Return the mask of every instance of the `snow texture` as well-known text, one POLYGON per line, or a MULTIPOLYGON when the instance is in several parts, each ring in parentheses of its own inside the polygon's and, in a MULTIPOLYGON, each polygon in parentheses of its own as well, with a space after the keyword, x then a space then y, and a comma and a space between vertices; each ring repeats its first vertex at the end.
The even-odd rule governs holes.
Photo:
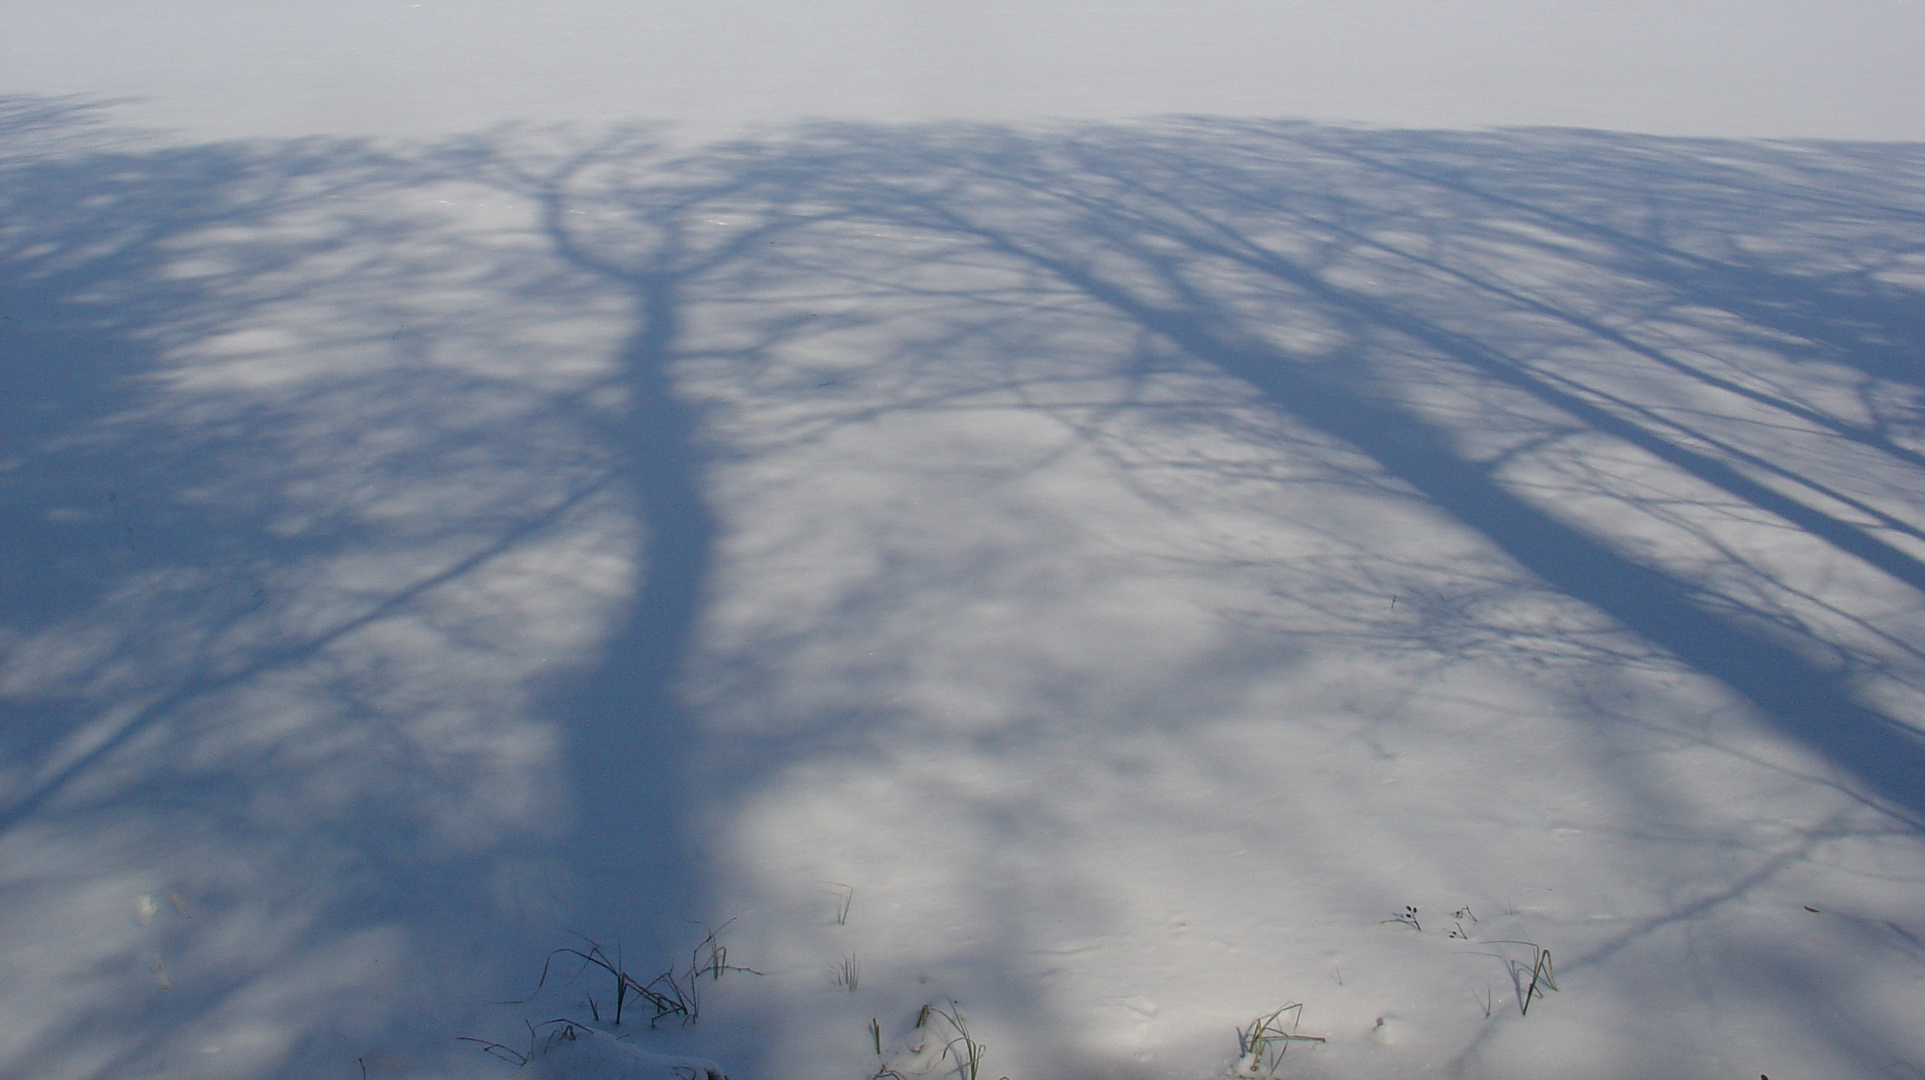
MULTIPOLYGON (((789 121, 768 101, 758 130, 711 142, 638 124, 497 125, 499 101, 364 141, 298 127, 313 94, 379 89, 376 19, 479 13, 443 29, 453 58, 504 27, 510 5, 422 3, 248 15, 310 26, 318 67, 270 94, 272 40, 193 36, 228 5, 191 2, 155 46, 174 71, 191 38, 220 72, 266 65, 219 106, 152 84, 187 130, 152 130, 146 105, 25 93, 0 101, 0 967, 0 1076, 498 1080, 503 1077, 984 1080, 1891 1077, 1925 1076, 1925 267, 1925 145, 1678 137, 1609 131, 1392 129, 1231 115, 1107 122, 985 116, 789 121)), ((530 31, 529 56, 594 22, 593 4, 530 31)), ((32 2, 8 16, 38 37, 57 21, 32 2)), ((154 4, 99 32, 124 47, 154 4)), ((500 85, 536 110, 551 84, 500 85)))
POLYGON ((572 1026, 567 1037, 552 1042, 528 1064, 525 1074, 530 1080, 728 1080, 716 1063, 701 1058, 655 1054, 596 1029, 572 1026))
POLYGON ((701 142, 803 120, 1036 122, 1055 118, 1110 119, 1172 114, 1300 118, 1409 127, 1562 125, 1684 135, 1925 140, 1925 94, 1918 93, 1925 7, 1908 0, 1705 0, 1684 4, 1631 0, 1345 0, 968 0, 714 0, 697 6, 665 0, 279 0, 169 0, 8 0, 0 50, 0 93, 89 94, 118 101, 127 120, 205 138, 335 136, 431 137, 519 122, 537 126, 647 121, 701 142))

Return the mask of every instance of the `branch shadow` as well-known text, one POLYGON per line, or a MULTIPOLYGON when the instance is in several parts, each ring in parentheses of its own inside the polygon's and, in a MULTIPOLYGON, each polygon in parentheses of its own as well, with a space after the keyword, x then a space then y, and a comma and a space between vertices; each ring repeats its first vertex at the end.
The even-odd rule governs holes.
MULTIPOLYGON (((1920 731, 1888 703, 1918 692, 1916 595, 1924 581, 1910 496, 1919 463, 1916 396, 1889 366, 1917 292, 1903 272, 1918 249, 1916 154, 1888 152, 1910 168, 1871 201, 1837 197, 1840 173, 1876 186, 1871 149, 1714 144, 1562 132, 1453 137, 1200 121, 1155 127, 1024 132, 1005 129, 825 127, 665 165, 662 174, 574 191, 580 207, 674 206, 682 224, 738 228, 685 293, 693 306, 735 304, 745 331, 698 352, 710 369, 690 377, 720 404, 742 474, 773 455, 816 455, 866 429, 966 409, 1033 411, 1067 431, 1014 463, 970 469, 924 461, 924 480, 953 494, 1028 483, 1079 452, 1099 453, 1149 502, 1159 463, 1119 432, 1151 415, 1235 426, 1235 409, 1267 414, 1265 438, 1337 464, 1318 480, 1437 512, 1502 557, 1499 593, 1542 596, 1603 621, 1530 631, 1447 601, 1464 569, 1408 566, 1396 592, 1418 600, 1420 626, 1371 624, 1331 603, 1292 646, 1170 676, 1167 686, 1210 697, 1204 683, 1285 670, 1318 634, 1426 655, 1441 671, 1467 659, 1424 635, 1447 610, 1455 645, 1469 632, 1538 663, 1685 673, 1708 680, 1817 764, 1797 775, 1883 817, 1862 835, 1915 836, 1925 805, 1920 731), (1116 345, 1078 379, 1075 349, 1052 349, 1057 319, 1102 323, 1116 345), (1740 207, 1760 248, 1741 272, 1687 246, 1720 243, 1740 207), (1852 567, 1858 600, 1828 598, 1809 566, 1852 567), (1149 403, 1171 379, 1211 381, 1213 401, 1149 403), (1592 220, 1612 215, 1662 222, 1662 244, 1592 220), (1854 295, 1822 263, 1854 258, 1854 295), (1762 294, 1797 294, 1797 318, 1762 294)), ((845 777, 890 768, 890 741, 929 723, 926 706, 877 707, 928 668, 904 647, 906 596, 965 596, 1006 574, 1016 552, 1051 545, 1047 521, 1026 521, 996 545, 935 560, 873 555, 875 569, 804 617, 710 638, 703 712, 749 746, 709 748, 712 801, 747 805, 771 783, 765 762, 847 758, 845 777), (870 665, 828 655, 885 643, 899 651, 870 665)), ((1024 677, 996 723, 956 744, 1004 762, 1053 746, 1048 713, 1090 710, 1095 675, 1045 671, 1024 677)), ((1658 780, 1615 769, 1618 790, 1649 824, 1690 816, 1658 780)), ((1693 901, 1594 955, 1705 915, 1693 901)), ((1871 1068, 1903 1048, 1849 1049, 1857 1037, 1840 1029, 1826 1043, 1871 1068)), ((1119 709, 1139 722, 1167 716, 1168 687, 1119 709)), ((1624 737, 1574 693, 1602 745, 1624 737)), ((1234 484, 1239 470, 1197 460, 1197 475, 1234 484)), ((1028 948, 1005 926, 1005 953, 1028 948)))
MULTIPOLYGON (((18 956, 10 1070, 91 1077, 190 1062, 210 1075, 444 1068, 452 1035, 486 1031, 566 930, 646 955, 680 956, 693 919, 731 919, 779 989, 744 993, 714 1042, 755 1075, 841 1067, 861 1009, 914 994, 962 997, 1008 1061, 1053 1075, 1158 1075, 1214 1060, 1201 1026, 1130 1036, 1058 957, 1074 936, 1132 941, 1182 906, 1158 881, 1223 882, 1227 911, 1263 893, 1201 857, 1232 835, 1273 855, 1264 887, 1368 927, 1408 878, 1467 888, 1415 808, 1357 785, 1433 752, 1435 774, 1498 768, 1516 791, 1449 790, 1439 820, 1510 822, 1500 841, 1459 841, 1491 875, 1523 881, 1539 816, 1596 827, 1645 907, 1628 927, 1560 921, 1559 976, 1611 999, 1676 932, 1713 923, 1769 982, 1744 1004, 1868 1074, 1913 1052, 1808 1006, 1861 992, 1792 986, 1807 959, 1730 927, 1849 842, 1914 852, 1925 807, 1925 748, 1907 709, 1925 697, 1918 315, 1925 163, 1914 148, 1704 142, 1556 131, 1456 135, 1198 119, 1119 127, 815 126, 673 156, 640 130, 593 139, 518 129, 399 149, 328 141, 181 147, 89 125, 86 105, 16 101, 0 117, 0 374, 9 389, 0 452, 11 555, 0 571, 5 936, 18 956), (803 992, 797 972, 839 932, 807 923, 817 881, 853 881, 908 908, 863 962, 869 998, 803 992), (1715 820, 1672 761, 1708 762, 1743 800, 1715 820), (1399 848, 1372 863, 1347 859, 1358 829, 1399 848), (1807 822, 1751 847, 1750 816, 1807 822), (1318 791, 1371 824, 1299 812, 1318 791), (1545 750, 1539 709, 1578 734, 1545 750), (1331 769, 1275 779, 1300 754, 1331 769), (1161 1064, 1120 1047, 1175 1047, 1161 1064), (1192 799, 1219 783, 1249 798, 1192 799)), ((1268 994, 1322 962, 1301 949, 1249 970, 1169 975, 1171 995, 1268 994)), ((1501 1066, 1509 1025, 1450 1028, 1460 1072, 1501 1066)))

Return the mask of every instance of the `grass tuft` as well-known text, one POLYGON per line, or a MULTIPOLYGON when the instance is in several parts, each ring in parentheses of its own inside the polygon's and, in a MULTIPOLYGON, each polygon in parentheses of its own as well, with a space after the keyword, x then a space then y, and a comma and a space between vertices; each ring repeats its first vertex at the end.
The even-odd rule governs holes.
POLYGON ((1389 918, 1380 921, 1384 924, 1397 923, 1409 926, 1421 933, 1423 929, 1418 918, 1419 910, 1415 905, 1406 905, 1401 913, 1396 914, 1389 918))
POLYGON ((879 1019, 872 1018, 869 1025, 871 1043, 876 1059, 876 1070, 871 1075, 870 1080, 909 1080, 902 1073, 890 1065, 886 1060, 879 1019))
POLYGON ((1551 952, 1534 942, 1507 940, 1494 942, 1490 944, 1513 944, 1527 947, 1532 950, 1532 962, 1528 965, 1516 958, 1500 956, 1505 962, 1519 1003, 1521 1016, 1526 1016, 1533 1000, 1542 999, 1547 991, 1559 990, 1554 981, 1554 966, 1551 952))
POLYGON ((836 902, 834 914, 834 925, 841 926, 847 925, 855 891, 854 886, 838 882, 828 882, 836 888, 836 902))
MULTIPOLYGON (((566 1019, 553 1019, 536 1026, 525 1021, 529 1034, 529 1046, 526 1053, 494 1041, 459 1035, 457 1040, 476 1044, 481 1051, 519 1068, 524 1066, 538 1055, 566 1042, 571 1042, 578 1038, 581 1030, 574 1022, 566 1019), (540 1031, 548 1028, 546 1036, 540 1031)), ((365 1063, 362 1070, 365 1076, 365 1063)))
POLYGON ((958 1003, 951 998, 922 1005, 915 1016, 906 1045, 907 1059, 892 1063, 884 1043, 880 1022, 872 1017, 869 1023, 869 1043, 876 1056, 876 1069, 869 1080, 908 1080, 912 1077, 947 1075, 956 1080, 983 1080, 986 1074, 983 1067, 988 1046, 974 1037, 966 1016, 958 1003))
MULTIPOLYGON (((477 1044, 481 1051, 517 1067, 526 1066, 529 1056, 500 1043, 474 1037, 458 1036, 456 1041, 464 1041, 477 1044)), ((363 1071, 365 1076, 365 1065, 363 1071)))
POLYGON ((1237 1029, 1238 1059, 1233 1071, 1236 1075, 1245 1077, 1274 1076, 1291 1042, 1325 1043, 1325 1038, 1297 1034, 1304 1004, 1292 1002, 1268 1014, 1255 1017, 1249 1027, 1237 1029), (1287 1013, 1293 1018, 1287 1030, 1281 1021, 1287 1013))
POLYGON ((925 1005, 922 1016, 925 1021, 932 1016, 944 1020, 954 1033, 944 1048, 943 1054, 956 1064, 958 1080, 979 1080, 980 1068, 987 1047, 973 1038, 967 1028, 965 1018, 958 1004, 952 1000, 947 1009, 925 1005))
MULTIPOLYGON (((586 948, 563 947, 552 951, 544 963, 536 988, 527 998, 502 1004, 526 1004, 541 993, 557 959, 579 960, 581 964, 569 979, 570 983, 592 968, 599 969, 613 980, 612 1027, 621 1027, 633 1004, 650 1011, 649 1023, 652 1028, 667 1018, 676 1018, 685 1024, 694 1023, 700 1014, 699 982, 705 975, 713 982, 729 971, 760 975, 759 971, 729 962, 727 950, 719 941, 719 932, 730 924, 725 923, 721 928, 706 928, 706 936, 691 952, 688 967, 680 970, 670 968, 645 983, 627 971, 618 946, 613 956, 597 942, 580 934, 586 948)), ((604 1022, 599 1002, 591 995, 586 1002, 596 1023, 604 1022)))
POLYGON ((853 955, 842 958, 839 969, 831 973, 835 985, 842 988, 846 988, 850 993, 855 993, 859 989, 860 971, 859 957, 853 955))

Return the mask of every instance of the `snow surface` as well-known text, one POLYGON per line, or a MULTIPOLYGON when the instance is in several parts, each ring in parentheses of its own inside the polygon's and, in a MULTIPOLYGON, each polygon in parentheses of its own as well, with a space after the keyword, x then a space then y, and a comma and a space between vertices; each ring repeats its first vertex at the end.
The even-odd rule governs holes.
MULTIPOLYGON (((218 104, 135 64, 116 85, 101 62, 0 103, 0 956, 0 1075, 43 1078, 519 1077, 946 1078, 1201 1080, 1206 1077, 1897 1077, 1925 1075, 1925 506, 1925 146, 1904 143, 1770 142, 1595 132, 1387 130, 1223 115, 1138 122, 881 122, 873 101, 830 123, 785 122, 768 83, 748 92, 756 135, 706 143, 649 126, 486 127, 520 94, 537 111, 566 76, 503 84, 499 98, 350 141, 303 125, 303 84, 239 80, 218 104), (132 92, 162 90, 147 106, 43 96, 132 92)), ((353 94, 366 10, 252 6, 250 18, 312 28, 211 50, 212 72, 311 38, 319 80, 353 94)), ((185 4, 163 34, 145 4, 98 28, 103 58, 152 31, 156 58, 178 58, 216 4, 185 4)), ((7 16, 43 45, 74 25, 17 2, 7 16)), ((450 95, 465 76, 427 70, 410 87, 450 95)))
POLYGON ((695 139, 806 117, 867 120, 1117 118, 1173 113, 1298 118, 1406 126, 1571 125, 1665 134, 1925 140, 1925 5, 1913 0, 1564 0, 966 0, 707 0, 548 0, 5 0, 0 9, 0 92, 100 95, 121 100, 128 120, 200 136, 443 135, 511 121, 597 125, 640 118, 670 122, 695 139))
POLYGON ((699 1080, 721 1080, 723 1074, 716 1063, 698 1058, 655 1054, 600 1030, 570 1026, 550 1034, 526 1067, 526 1076, 531 1080, 699 1080))

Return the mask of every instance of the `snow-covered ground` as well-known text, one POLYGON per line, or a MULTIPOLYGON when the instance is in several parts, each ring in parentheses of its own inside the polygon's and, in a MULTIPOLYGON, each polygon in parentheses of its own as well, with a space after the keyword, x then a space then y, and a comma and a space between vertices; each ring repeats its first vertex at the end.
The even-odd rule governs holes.
POLYGON ((883 120, 1109 118, 1176 113, 1299 118, 1405 126, 1570 125, 1664 134, 1925 139, 1925 6, 1913 0, 1565 0, 867 0, 548 0, 7 0, 0 4, 0 91, 93 94, 119 99, 127 119, 206 137, 333 134, 436 135, 483 128, 506 119, 597 124, 648 118, 700 138, 752 125, 802 118, 883 120))
MULTIPOLYGON (((1156 6, 1050 51, 990 18, 976 28, 1010 77, 890 75, 935 97, 890 98, 884 62, 783 79, 780 19, 677 23, 688 41, 755 21, 737 105, 553 104, 611 43, 609 7, 518 22, 510 5, 252 6, 267 29, 197 38, 237 8, 201 0, 163 27, 147 5, 105 5, 92 52, 49 4, 12 4, 0 132, 0 1064, 0 1077, 507 1077, 697 1079, 921 1078, 1906 1077, 1925 1070, 1925 145, 1659 137, 1650 131, 1925 137, 1912 97, 1825 129, 1813 113, 1722 92, 1668 115, 1634 86, 1597 115, 1559 105, 1544 65, 1631 46, 1583 33, 1479 83, 1545 86, 1522 117, 1648 132, 1403 130, 1251 117, 1333 111, 1276 97, 1227 98, 1237 69, 1178 34, 1136 87, 1081 106, 1039 75, 1172 21, 1156 6), (406 78, 413 119, 381 108, 379 22, 433 11, 458 35, 529 44, 508 78, 463 97, 471 39, 406 78), (362 102, 331 113, 308 91, 322 83, 362 102), (1216 115, 1122 123, 1183 107, 1216 115)), ((1424 123, 1499 123, 1495 96, 1427 104, 1384 91, 1424 123)), ((1334 82, 1335 115, 1401 119, 1334 82)), ((934 5, 916 16, 947 49, 972 40, 934 5)), ((1769 37, 1806 16, 1793 4, 1732 32, 1769 37)), ((1768 67, 1764 45, 1698 69, 1768 67)), ((1870 64, 1832 102, 1898 75, 1870 64)))

